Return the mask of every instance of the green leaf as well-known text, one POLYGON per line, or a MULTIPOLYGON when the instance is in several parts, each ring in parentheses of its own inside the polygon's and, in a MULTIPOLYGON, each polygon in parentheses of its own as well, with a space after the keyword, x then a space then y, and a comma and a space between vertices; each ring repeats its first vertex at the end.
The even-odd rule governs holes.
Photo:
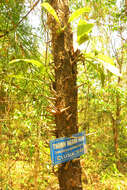
POLYGON ((90 39, 89 38, 88 34, 84 33, 84 34, 78 37, 77 40, 78 44, 80 45, 86 41, 90 39))
POLYGON ((104 87, 105 79, 105 75, 103 67, 99 64, 95 64, 93 60, 94 60, 93 57, 94 59, 94 54, 90 53, 86 54, 88 53, 85 53, 85 59, 88 60, 87 58, 90 58, 90 62, 89 60, 90 65, 92 65, 94 69, 95 70, 96 70, 98 75, 97 75, 101 81, 102 87, 104 87))
POLYGON ((92 29, 94 25, 91 23, 90 24, 83 20, 80 20, 78 24, 77 31, 77 40, 79 45, 80 45, 89 39, 88 34, 92 29))
POLYGON ((88 7, 83 7, 85 8, 80 8, 71 14, 68 21, 69 23, 73 21, 79 17, 84 13, 89 13, 91 9, 88 7))
POLYGON ((90 60, 95 58, 95 57, 94 53, 90 53, 92 52, 88 53, 84 53, 85 59, 88 58, 86 59, 90 59, 90 60))
POLYGON ((35 151, 35 147, 33 146, 32 145, 29 149, 30 158, 31 157, 32 157, 35 151))
POLYGON ((41 4, 43 8, 44 7, 55 19, 57 23, 58 22, 60 25, 60 22, 55 10, 53 8, 49 3, 43 3, 41 4))
POLYGON ((24 77, 21 75, 8 75, 9 78, 12 78, 25 80, 37 82, 43 82, 38 79, 37 80, 32 78, 33 79, 24 77))
POLYGON ((115 67, 114 64, 113 60, 109 57, 105 55, 101 54, 100 53, 97 57, 96 55, 97 60, 102 64, 103 64, 104 67, 112 73, 116 75, 117 76, 121 77, 122 76, 118 69, 118 68, 115 67))
POLYGON ((43 66, 42 63, 41 63, 38 61, 31 59, 15 59, 9 62, 9 64, 11 64, 23 61, 23 62, 30 63, 38 67, 42 67, 43 66))
POLYGON ((98 67, 98 71, 100 76, 102 87, 104 87, 105 77, 104 70, 100 67, 98 67))
POLYGON ((110 63, 112 65, 114 65, 114 61, 109 57, 105 55, 101 54, 98 54, 96 57, 101 60, 105 62, 110 63))
POLYGON ((85 33, 89 34, 87 33, 91 32, 92 28, 93 28, 94 24, 90 23, 85 22, 87 21, 81 20, 80 20, 78 24, 77 31, 77 36, 83 35, 85 33))

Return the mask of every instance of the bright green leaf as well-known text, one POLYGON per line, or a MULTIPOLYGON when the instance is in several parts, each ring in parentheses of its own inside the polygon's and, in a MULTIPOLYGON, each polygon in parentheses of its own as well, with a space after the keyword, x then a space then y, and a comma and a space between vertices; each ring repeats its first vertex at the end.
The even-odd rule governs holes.
POLYGON ((115 75, 120 77, 121 75, 121 74, 118 69, 118 68, 115 67, 114 64, 113 60, 109 57, 105 55, 99 54, 101 55, 96 56, 97 60, 101 63, 102 63, 104 67, 112 73, 115 74, 115 75))
POLYGON ((80 45, 89 39, 89 38, 88 34, 84 33, 84 34, 78 37, 77 41, 79 45, 80 45))
POLYGON ((54 17, 56 21, 60 24, 60 22, 55 10, 53 8, 49 3, 43 3, 41 4, 42 6, 43 7, 54 17))
POLYGON ((94 59, 95 57, 94 53, 89 52, 91 53, 86 53, 84 54, 85 58, 86 60, 86 58, 89 59, 94 59))
POLYGON ((105 55, 101 54, 98 54, 96 57, 101 60, 105 62, 110 63, 112 65, 114 65, 114 61, 109 57, 105 55))
POLYGON ((80 8, 71 14, 69 18, 68 22, 72 22, 73 21, 79 17, 84 13, 89 13, 91 9, 88 7, 83 7, 85 8, 80 8))
POLYGON ((92 28, 93 28, 94 24, 90 23, 85 22, 87 21, 81 20, 80 20, 78 24, 77 31, 77 35, 78 37, 84 34, 85 33, 89 34, 87 33, 91 32, 92 28))
POLYGON ((11 64, 23 61, 23 62, 30 63, 38 67, 42 67, 43 66, 42 63, 41 63, 38 61, 31 59, 15 59, 9 62, 9 64, 11 64))
POLYGON ((113 60, 109 57, 105 55, 101 54, 98 54, 96 57, 95 55, 91 53, 87 54, 85 52, 85 57, 88 58, 92 58, 90 59, 96 60, 104 66, 104 68, 105 68, 111 72, 112 73, 116 75, 117 76, 121 76, 121 74, 118 69, 118 68, 115 67, 114 65, 115 65, 113 60))
POLYGON ((90 24, 83 20, 80 20, 78 24, 77 31, 77 37, 78 41, 77 39, 79 45, 80 45, 89 39, 88 34, 92 29, 93 28, 93 24, 90 24))

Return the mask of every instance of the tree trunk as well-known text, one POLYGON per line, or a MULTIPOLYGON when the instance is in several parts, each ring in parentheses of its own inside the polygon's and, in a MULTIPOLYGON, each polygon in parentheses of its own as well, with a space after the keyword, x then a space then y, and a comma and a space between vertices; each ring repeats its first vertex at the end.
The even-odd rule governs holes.
MULTIPOLYGON (((73 36, 70 25, 68 22, 69 15, 68 0, 52 0, 51 5, 57 13, 63 29, 64 28, 61 32, 57 32, 59 28, 58 24, 49 13, 48 18, 48 25, 51 31, 52 39, 52 52, 54 60, 55 77, 55 81, 53 87, 55 91, 55 96, 56 100, 55 107, 53 113, 55 114, 56 134, 56 138, 63 137, 67 137, 73 134, 78 132, 77 121, 77 90, 76 83, 77 75, 76 52, 74 54, 73 47, 73 36)), ((59 182, 60 190, 82 190, 81 179, 81 171, 80 160, 79 159, 58 165, 58 178, 59 182)))
POLYGON ((125 13, 127 16, 127 0, 125 0, 125 13))
MULTIPOLYGON (((116 165, 118 170, 120 170, 120 166, 119 153, 118 148, 119 150, 119 132, 120 128, 119 130, 120 119, 121 105, 120 98, 119 94, 117 94, 116 101, 116 118, 115 120, 112 115, 112 119, 113 129, 114 143, 115 155, 116 161, 116 165)), ((120 77, 118 77, 118 87, 120 84, 120 77)), ((121 66, 120 68, 120 74, 121 72, 121 66)))
POLYGON ((116 164, 118 170, 119 168, 119 163, 120 165, 119 161, 118 148, 118 131, 117 120, 116 120, 112 117, 113 130, 114 142, 114 148, 115 152, 116 164))

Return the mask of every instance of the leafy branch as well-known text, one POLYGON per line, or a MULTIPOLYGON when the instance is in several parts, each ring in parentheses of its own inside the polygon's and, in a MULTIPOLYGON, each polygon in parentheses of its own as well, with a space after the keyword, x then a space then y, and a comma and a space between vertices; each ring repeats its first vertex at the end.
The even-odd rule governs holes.
POLYGON ((40 1, 41 0, 37 0, 32 7, 27 13, 26 15, 21 18, 21 20, 16 24, 18 25, 13 26, 10 30, 5 32, 4 34, 0 35, 0 38, 4 37, 17 28, 23 21, 31 12, 38 4, 40 1))

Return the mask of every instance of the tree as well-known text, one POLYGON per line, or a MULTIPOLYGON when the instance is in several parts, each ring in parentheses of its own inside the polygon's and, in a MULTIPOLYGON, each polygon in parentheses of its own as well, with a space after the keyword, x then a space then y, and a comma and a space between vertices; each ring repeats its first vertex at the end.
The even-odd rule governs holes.
MULTIPOLYGON (((54 62, 55 76, 55 80, 53 84, 53 90, 55 98, 55 106, 50 108, 50 112, 55 115, 56 133, 56 137, 70 136, 73 134, 78 132, 77 117, 77 87, 76 83, 77 77, 77 63, 78 53, 73 51, 73 36, 70 24, 68 23, 69 15, 69 9, 68 0, 64 0, 60 1, 56 0, 51 1, 51 5, 55 10, 61 23, 56 22, 56 21, 49 13, 48 18, 48 25, 51 31, 52 41, 52 51, 54 62)), ((78 159, 68 162, 69 163, 64 163, 58 166, 58 176, 60 188, 62 190, 82 190, 81 179, 81 171, 80 160, 78 159)))
POLYGON ((68 0, 47 0, 52 4, 42 3, 45 8, 49 9, 48 16, 44 14, 43 19, 43 25, 36 27, 32 24, 33 14, 41 15, 37 6, 41 0, 18 0, 2 0, 0 4, 0 66, 0 140, 0 189, 57 189, 60 183, 60 189, 82 189, 82 184, 84 189, 126 189, 127 155, 127 151, 126 147, 127 141, 127 92, 126 88, 127 84, 126 75, 127 68, 126 63, 127 57, 126 52, 127 48, 126 39, 127 20, 126 18, 125 1, 121 1, 121 7, 116 0, 106 1, 96 0, 92 1, 70 0, 68 9, 68 0), (70 136, 80 130, 84 130, 87 136, 88 154, 83 155, 80 160, 82 168, 82 172, 80 166, 79 159, 60 165, 53 170, 51 164, 49 143, 50 139, 54 138, 54 132, 56 137, 70 136), (77 26, 77 40, 80 44, 89 38, 87 33, 92 26, 91 22, 94 22, 94 30, 91 34, 90 41, 84 45, 85 50, 78 52, 73 50, 73 39, 70 23, 76 19, 77 26), (83 10, 88 9, 87 5, 92 8, 89 15, 83 10), (69 17, 69 8, 73 13, 69 17), (46 47, 42 46, 46 40, 46 47), (114 43, 114 35, 117 36, 114 43), (52 50, 49 48, 52 42, 52 50), (36 6, 35 12, 31 13, 36 6), (78 111, 78 122, 77 119, 77 109, 78 111), (38 28, 44 32, 39 32, 38 28), (41 53, 37 50, 41 48, 41 53), (49 27, 51 32, 49 36, 49 27), (53 37, 51 41, 49 37, 53 37), (117 76, 112 75, 113 72, 117 76), (48 24, 45 24, 46 19, 48 24))

